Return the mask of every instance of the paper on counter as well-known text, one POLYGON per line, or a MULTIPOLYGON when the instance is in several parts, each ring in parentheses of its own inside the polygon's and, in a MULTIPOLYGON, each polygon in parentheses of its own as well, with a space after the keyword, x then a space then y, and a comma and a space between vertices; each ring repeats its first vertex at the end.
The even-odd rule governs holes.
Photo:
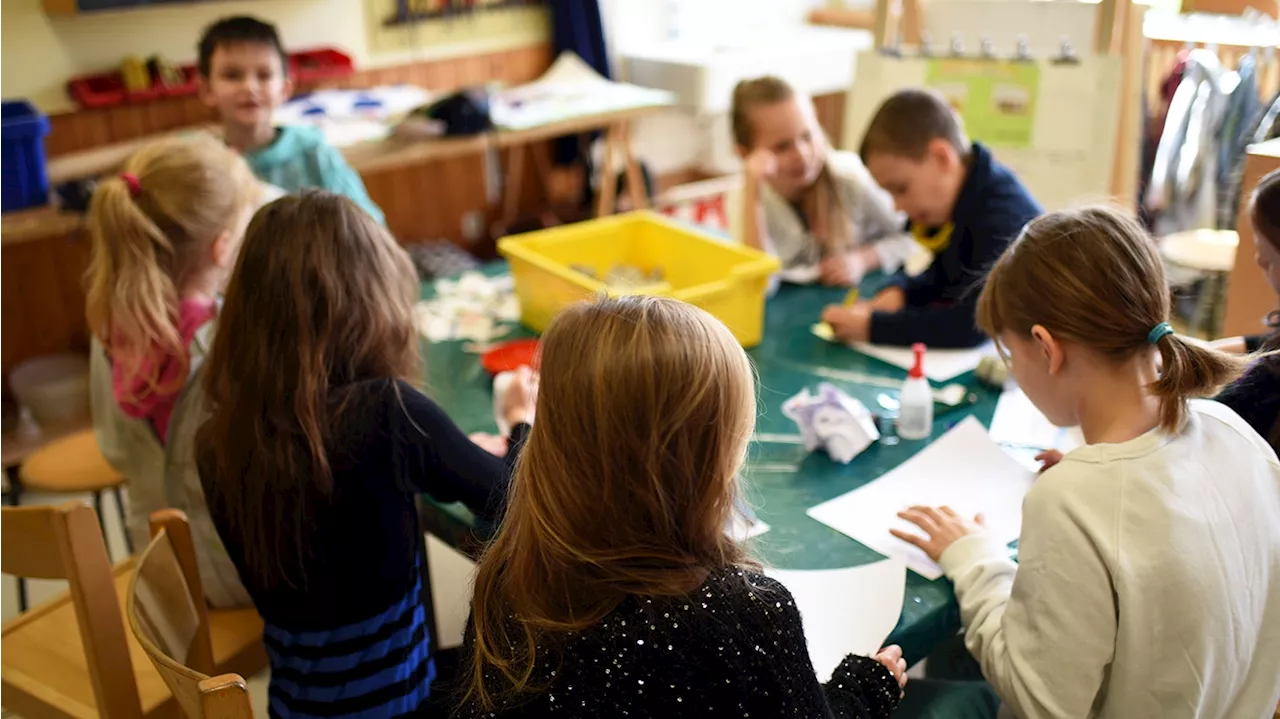
MULTIPOLYGON (((925 374, 928 379, 935 382, 946 382, 960 375, 976 369, 982 357, 996 354, 994 344, 989 342, 977 348, 956 350, 928 349, 925 356, 925 374)), ((914 363, 914 356, 910 347, 895 347, 865 343, 855 343, 850 346, 857 351, 909 371, 914 363)))
POLYGON ((1007 543, 1020 536, 1022 500, 1034 481, 1035 474, 1008 454, 990 438, 986 429, 976 418, 969 416, 948 432, 895 469, 859 488, 807 510, 809 516, 882 554, 904 560, 908 568, 931 580, 941 576, 941 569, 919 549, 890 535, 890 527, 920 534, 919 529, 895 515, 912 505, 949 506, 963 516, 984 515, 988 532, 1001 543, 1007 543))
POLYGON ((780 582, 790 591, 801 614, 811 660, 820 681, 826 682, 843 659, 849 653, 871 656, 878 652, 897 623, 902 610, 905 584, 905 566, 901 560, 888 559, 857 567, 821 570, 790 570, 766 569, 765 574, 780 582))
POLYGON ((1023 448, 1038 449, 1056 449, 1065 453, 1085 444, 1080 428, 1060 428, 1055 426, 1042 414, 1019 388, 1013 387, 1003 392, 998 401, 990 426, 990 436, 997 443, 1023 448))
POLYGON ((426 549, 428 557, 428 565, 434 601, 438 645, 444 648, 462 646, 466 623, 469 615, 476 563, 430 533, 426 535, 426 549))

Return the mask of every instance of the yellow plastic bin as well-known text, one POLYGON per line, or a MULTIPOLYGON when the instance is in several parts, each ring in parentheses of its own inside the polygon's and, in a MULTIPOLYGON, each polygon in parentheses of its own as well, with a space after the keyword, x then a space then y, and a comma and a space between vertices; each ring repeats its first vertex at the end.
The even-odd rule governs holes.
POLYGON ((743 245, 727 243, 697 229, 645 210, 504 238, 498 244, 499 252, 509 261, 517 294, 522 304, 522 323, 541 334, 558 311, 569 304, 605 294, 641 294, 667 296, 698 306, 722 321, 744 347, 752 347, 762 340, 766 292, 770 276, 781 267, 777 259, 743 245), (604 277, 617 265, 630 265, 649 272, 660 268, 663 281, 624 293, 570 268, 570 264, 593 268, 596 277, 604 277))

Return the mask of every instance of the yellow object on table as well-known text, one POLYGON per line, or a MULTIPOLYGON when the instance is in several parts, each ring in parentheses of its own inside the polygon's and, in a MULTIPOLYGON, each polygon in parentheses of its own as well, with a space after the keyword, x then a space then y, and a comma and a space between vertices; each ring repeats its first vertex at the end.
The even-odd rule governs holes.
POLYGON ((765 298, 770 276, 781 267, 778 260, 762 252, 740 245, 723 242, 714 236, 648 211, 640 211, 504 238, 498 244, 499 252, 508 259, 521 305, 523 323, 538 333, 544 331, 553 317, 562 307, 594 296, 632 294, 667 296, 698 306, 722 321, 744 347, 754 346, 762 340, 765 298), (573 265, 591 268, 597 277, 604 277, 614 266, 629 265, 650 273, 659 269, 664 281, 622 292, 569 267, 573 265))

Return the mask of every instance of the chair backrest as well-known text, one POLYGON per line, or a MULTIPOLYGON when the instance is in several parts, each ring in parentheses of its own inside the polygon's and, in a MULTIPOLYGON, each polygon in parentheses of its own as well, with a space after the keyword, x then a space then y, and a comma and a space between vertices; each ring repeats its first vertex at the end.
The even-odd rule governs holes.
MULTIPOLYGON (((0 572, 26 578, 67 580, 86 660, 86 664, 100 716, 109 719, 142 717, 142 710, 114 584, 112 571, 98 519, 94 510, 82 502, 69 502, 59 506, 7 507, 0 509, 0 572)), ((15 628, 24 619, 19 616, 7 629, 15 628)), ((42 611, 37 607, 26 614, 33 617, 42 611)))
POLYGON ((232 674, 209 678, 214 665, 209 632, 209 622, 189 527, 185 515, 176 510, 162 510, 151 515, 152 540, 138 559, 127 600, 127 612, 131 630, 185 713, 194 719, 253 717, 244 680, 232 674))

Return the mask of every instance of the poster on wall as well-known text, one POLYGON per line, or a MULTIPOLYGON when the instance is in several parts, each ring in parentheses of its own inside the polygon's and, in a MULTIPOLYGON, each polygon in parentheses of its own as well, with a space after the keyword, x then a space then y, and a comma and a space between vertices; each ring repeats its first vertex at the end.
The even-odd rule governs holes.
POLYGON ((382 63, 409 57, 415 60, 427 60, 497 52, 546 42, 550 37, 548 0, 363 0, 370 55, 382 63))
POLYGON ((958 58, 896 57, 869 51, 858 56, 854 85, 847 98, 843 139, 845 149, 857 149, 876 109, 891 94, 904 87, 930 87, 940 92, 963 119, 969 137, 990 147, 999 160, 1009 166, 1047 209, 1058 209, 1083 202, 1104 200, 1110 195, 1112 159, 1115 153, 1122 65, 1121 58, 1090 56, 1068 64, 1049 59, 1013 60, 958 58))

